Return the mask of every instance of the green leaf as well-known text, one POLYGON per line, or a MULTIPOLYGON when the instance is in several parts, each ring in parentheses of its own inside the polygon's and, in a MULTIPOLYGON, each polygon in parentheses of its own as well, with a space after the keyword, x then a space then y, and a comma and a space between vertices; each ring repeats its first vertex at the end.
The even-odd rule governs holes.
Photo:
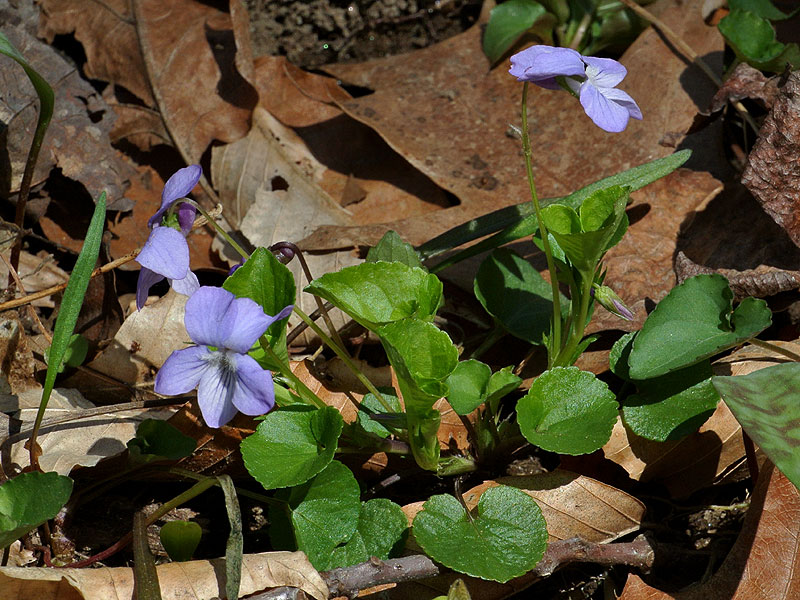
POLYGON ((14 541, 55 516, 69 499, 73 483, 71 479, 53 472, 43 473, 35 471, 21 474, 3 483, 0 487, 0 548, 5 548, 14 541))
POLYGON ((367 262, 399 262, 411 267, 424 268, 418 254, 411 245, 406 242, 394 231, 390 229, 381 239, 375 247, 369 249, 366 259, 367 262))
POLYGON ((800 49, 796 43, 784 44, 777 41, 775 30, 767 20, 751 12, 744 10, 733 10, 719 22, 718 28, 739 59, 760 70, 777 73, 783 71, 787 63, 795 68, 800 67, 800 49))
POLYGON ((789 14, 786 14, 776 8, 770 0, 728 0, 728 5, 731 11, 739 10, 744 11, 748 11, 764 19, 775 21, 776 20, 783 20, 797 13, 800 9, 796 9, 789 14))
POLYGON ((195 439, 185 435, 176 428, 166 421, 155 419, 146 419, 138 425, 135 437, 127 442, 127 446, 132 455, 144 457, 146 461, 163 458, 177 460, 191 455, 195 450, 197 443, 195 439))
MULTIPOLYGON (((368 393, 363 398, 360 404, 356 422, 362 431, 375 435, 381 438, 385 438, 390 435, 390 431, 379 422, 370 417, 374 414, 386 414, 386 410, 379 400, 372 393, 368 393)), ((388 403, 395 413, 402 413, 402 407, 394 389, 390 388, 380 387, 378 389, 381 393, 384 400, 388 403)))
POLYGON ((38 429, 50 398, 58 372, 63 360, 75 327, 99 252, 105 223, 106 203, 106 195, 104 191, 98 198, 83 245, 66 287, 53 331, 52 341, 48 354, 50 361, 47 367, 41 399, 34 427, 38 429))
MULTIPOLYGON (((88 350, 88 341, 80 334, 73 334, 70 338, 61 364, 58 368, 58 373, 63 373, 65 366, 76 367, 82 364, 86 357, 88 350)), ((49 362, 50 349, 48 348, 44 352, 45 361, 49 362)))
POLYGON ((785 363, 758 370, 744 376, 712 376, 712 383, 747 433, 765 454, 796 487, 800 488, 800 404, 797 400, 797 391, 800 387, 800 363, 785 363))
POLYGON ((477 515, 471 520, 458 500, 448 495, 437 495, 430 498, 414 519, 413 532, 416 540, 429 556, 438 562, 457 571, 480 578, 503 582, 524 574, 534 567, 544 553, 548 536, 544 518, 536 502, 523 491, 507 486, 491 487, 483 493, 477 506, 477 515))
POLYGON ((486 402, 490 407, 493 414, 497 414, 500 399, 517 389, 522 382, 523 379, 512 373, 512 367, 508 366, 494 373, 493 373, 488 384, 486 402))
MULTIPOLYGON (((543 344, 543 338, 549 330, 553 310, 552 301, 552 287, 530 263, 512 251, 504 248, 497 248, 479 267, 474 283, 474 293, 485 309, 492 316, 511 334, 532 344, 543 344)), ((568 308, 568 300, 561 296, 561 306, 565 312, 568 308)))
POLYGON ((488 390, 488 385, 492 374, 490 366, 475 359, 470 359, 458 363, 454 370, 447 379, 447 385, 449 389, 448 402, 458 415, 467 415, 480 406, 486 398, 488 390))
POLYGON ((588 372, 580 370, 576 367, 556 367, 545 372, 534 381, 529 391, 517 404, 517 418, 521 432, 530 443, 549 451, 572 455, 591 453, 603 446, 609 439, 618 414, 618 406, 613 393, 609 390, 607 385, 588 372))
POLYGON ((350 566, 369 560, 373 556, 382 559, 387 559, 395 547, 404 539, 408 526, 408 521, 401 507, 388 499, 376 498, 362 504, 356 531, 346 544, 336 547, 331 554, 329 561, 325 569, 350 566))
POLYGON ((175 520, 165 523, 160 530, 160 539, 163 546, 172 561, 183 562, 191 560, 193 555, 199 544, 202 534, 202 529, 196 522, 175 520))
POLYGON ((304 483, 319 473, 330 464, 338 445, 338 439, 343 427, 343 421, 340 412, 332 407, 314 409, 305 405, 295 405, 274 410, 266 415, 252 435, 243 440, 240 447, 245 466, 250 474, 267 490, 292 486, 304 483))
POLYGON ((602 255, 612 246, 619 241, 627 228, 627 218, 625 211, 630 189, 617 186, 613 186, 596 192, 584 200, 578 212, 568 206, 554 204, 543 209, 542 214, 545 225, 575 268, 582 272, 593 272, 602 255))
POLYGON ((533 0, 509 0, 492 9, 490 15, 483 38, 483 51, 491 63, 497 62, 503 55, 525 32, 531 28, 537 20, 548 13, 540 3, 533 0))
POLYGON ((305 552, 315 568, 322 571, 335 547, 350 540, 357 528, 361 507, 359 486, 349 469, 337 461, 332 461, 322 472, 305 484, 276 492, 275 498, 288 503, 286 511, 271 504, 269 509, 270 537, 276 549, 299 549, 305 552), (290 535, 293 528, 294 544, 290 535), (290 524, 287 520, 287 511, 290 516, 290 524))
POLYGON ((241 579, 241 569, 243 557, 243 544, 242 521, 236 490, 230 475, 218 475, 216 478, 225 498, 225 505, 229 523, 229 534, 226 542, 225 565, 225 571, 226 579, 225 583, 226 599, 238 599, 241 579))
POLYGON ((432 408, 435 401, 449 393, 445 381, 458 364, 458 351, 446 333, 429 323, 410 318, 383 326, 377 330, 390 363, 395 371, 407 413, 409 442, 416 461, 423 469, 436 470, 439 456, 439 444, 436 436, 441 414, 432 408))
POLYGON ((366 328, 374 330, 381 325, 412 317, 425 321, 431 321, 442 301, 442 285, 437 277, 420 268, 414 268, 398 262, 376 262, 357 265, 324 275, 311 282, 304 290, 330 301, 366 328))
MULTIPOLYGON (((274 255, 265 248, 257 248, 250 258, 223 283, 223 288, 231 292, 237 297, 247 297, 259 304, 267 315, 274 316, 287 306, 296 304, 296 289, 293 275, 290 270, 276 259, 274 255)), ((286 319, 271 324, 265 334, 270 346, 280 358, 288 361, 288 352, 286 346, 286 319)), ((279 366, 271 362, 262 348, 257 348, 250 353, 266 369, 279 370, 279 366)))
MULTIPOLYGON (((431 268, 432 272, 438 272, 460 261, 519 239, 535 234, 538 230, 537 220, 530 201, 504 208, 466 222, 430 240, 417 249, 423 259, 432 257, 476 239, 498 232, 494 235, 450 256, 431 268)), ((557 203, 563 204, 577 209, 586 198, 598 190, 615 185, 631 187, 631 191, 635 191, 669 174, 686 162, 691 155, 691 151, 687 149, 633 168, 593 183, 567 196, 540 200, 542 206, 557 203)))
POLYGON ((720 275, 697 275, 672 289, 648 317, 636 338, 629 358, 630 376, 634 379, 650 379, 693 364, 752 338, 771 324, 771 313, 763 299, 746 298, 732 311, 733 295, 725 278, 720 275))

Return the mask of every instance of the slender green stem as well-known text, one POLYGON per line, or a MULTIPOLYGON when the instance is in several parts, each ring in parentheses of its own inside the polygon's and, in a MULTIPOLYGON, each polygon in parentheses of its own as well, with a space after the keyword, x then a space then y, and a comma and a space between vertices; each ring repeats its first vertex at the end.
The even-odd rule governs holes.
MULTIPOLYGON (((572 363, 571 358, 584 336, 584 331, 591 299, 591 289, 594 278, 594 273, 581 273, 581 279, 580 302, 577 309, 573 311, 572 323, 569 338, 565 346, 560 353, 555 362, 555 366, 570 366, 572 363)), ((573 309, 574 309, 576 304, 573 299, 573 309)))
POLYGON ((521 115, 523 152, 532 200, 534 208, 551 281, 553 300, 553 312, 551 334, 549 341, 548 366, 552 366, 553 361, 559 353, 562 344, 561 333, 561 312, 557 272, 548 238, 548 232, 543 220, 539 200, 536 190, 531 158, 532 154, 527 119, 527 98, 528 82, 523 82, 521 115))
POLYGON ((775 352, 782 355, 796 362, 800 362, 800 355, 775 344, 755 338, 752 338, 747 341, 753 345, 775 352))
MULTIPOLYGON (((281 508, 284 508, 288 503, 278 499, 237 487, 236 488, 237 494, 243 497, 247 497, 260 502, 281 508)), ((198 474, 188 470, 177 467, 169 467, 168 472, 172 474, 200 481, 211 480, 211 484, 216 485, 220 485, 216 477, 209 477, 198 474)))
MULTIPOLYGON (((209 214, 197 203, 190 199, 185 198, 179 201, 194 206, 201 215, 206 218, 207 222, 213 226, 217 231, 234 249, 238 253, 246 260, 251 256, 236 242, 233 239, 228 232, 223 229, 209 214)), ((177 206, 177 202, 174 206, 177 206)))
POLYGON ((282 375, 294 384, 297 392, 304 400, 318 408, 323 408, 327 405, 304 383, 292 372, 290 366, 281 359, 269 345, 268 343, 262 343, 261 346, 274 363, 278 365, 282 375))
POLYGON ((579 23, 577 28, 570 42, 568 47, 572 49, 577 50, 583 41, 583 39, 590 25, 594 15, 590 12, 586 12, 579 23))
POLYGON ((474 350, 470 356, 472 358, 477 359, 487 351, 506 334, 505 330, 500 325, 495 325, 493 329, 486 335, 480 345, 474 350))
POLYGON ((374 395, 388 413, 393 413, 394 411, 377 388, 363 373, 355 364, 347 353, 341 348, 307 315, 295 305, 294 311, 320 338, 328 347, 332 349, 365 387, 370 392, 374 395))

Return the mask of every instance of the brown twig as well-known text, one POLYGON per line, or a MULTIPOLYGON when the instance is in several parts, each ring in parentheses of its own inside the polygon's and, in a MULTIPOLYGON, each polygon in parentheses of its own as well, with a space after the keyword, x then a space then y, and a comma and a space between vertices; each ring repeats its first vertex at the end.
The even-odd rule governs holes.
MULTIPOLYGON (((50 287, 0 304, 0 311, 2 311, 18 307, 62 291, 67 287, 67 282, 50 287)), ((94 270, 91 275, 92 278, 109 271, 136 258, 141 248, 137 248, 132 252, 120 258, 106 264, 94 270)))

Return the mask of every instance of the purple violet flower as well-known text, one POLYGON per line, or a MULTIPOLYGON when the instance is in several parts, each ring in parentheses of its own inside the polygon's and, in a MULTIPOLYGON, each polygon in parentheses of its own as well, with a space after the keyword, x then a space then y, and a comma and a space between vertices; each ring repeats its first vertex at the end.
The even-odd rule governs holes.
POLYGON ((151 287, 166 277, 175 291, 185 295, 190 295, 200 287, 196 276, 189 268, 189 248, 185 238, 191 229, 197 210, 191 205, 183 203, 177 209, 177 224, 180 230, 162 224, 163 217, 174 203, 179 199, 187 196, 199 181, 202 171, 200 165, 191 165, 175 172, 165 184, 162 194, 162 203, 159 209, 148 221, 151 233, 136 260, 142 265, 137 284, 136 297, 137 309, 141 309, 144 305, 151 287))
POLYGON ((223 288, 202 286, 187 300, 185 311, 185 326, 195 346, 175 351, 170 355, 156 375, 154 388, 157 393, 167 395, 179 395, 198 388, 198 403, 205 421, 210 427, 218 428, 230 421, 238 411, 253 416, 267 413, 275 404, 273 383, 270 371, 264 370, 247 352, 271 324, 289 316, 294 306, 288 306, 275 316, 267 316, 258 304, 249 298, 238 298, 223 288))
POLYGON ((627 73, 626 68, 620 63, 612 59, 583 56, 573 49, 538 45, 526 49, 512 56, 509 73, 521 81, 526 81, 548 89, 558 89, 560 80, 577 95, 585 112, 599 128, 609 132, 621 132, 626 128, 630 118, 642 119, 642 112, 631 96, 615 87, 623 80, 627 73))

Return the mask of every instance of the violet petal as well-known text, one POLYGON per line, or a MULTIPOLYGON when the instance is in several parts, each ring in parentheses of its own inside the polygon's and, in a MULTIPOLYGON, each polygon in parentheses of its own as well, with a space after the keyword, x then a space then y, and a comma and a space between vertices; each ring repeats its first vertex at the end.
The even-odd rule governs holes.
POLYGON ((169 227, 156 227, 151 232, 142 250, 136 258, 137 262, 154 272, 171 279, 183 279, 189 269, 189 249, 185 237, 178 231, 169 227))
POLYGON ((581 86, 580 93, 580 101, 586 113, 598 127, 609 132, 621 132, 626 128, 630 115, 627 109, 617 104, 606 98, 603 94, 603 90, 597 88, 587 81, 581 86))
POLYGON ((136 301, 137 309, 140 310, 144 307, 151 287, 165 278, 161 275, 156 273, 145 267, 142 267, 137 281, 136 296, 136 301))
POLYGON ((250 298, 236 298, 228 310, 228 317, 231 321, 230 333, 225 337, 223 346, 242 354, 246 354, 259 338, 276 318, 267 316, 263 311, 262 307, 250 298))
POLYGON ((206 424, 211 427, 218 428, 230 421, 235 416, 237 409, 231 402, 237 385, 236 374, 232 371, 212 364, 201 376, 198 386, 198 404, 206 424))
POLYGON ((625 108, 629 113, 630 117, 640 120, 643 118, 640 109, 632 97, 622 90, 614 88, 615 89, 604 89, 602 92, 607 99, 625 108))
POLYGON ((559 48, 541 45, 536 45, 516 54, 511 57, 511 66, 509 73, 514 76, 520 81, 527 81, 551 89, 558 89, 555 80, 555 76, 584 76, 586 67, 578 52, 568 48, 559 48))
POLYGON ((622 64, 615 60, 606 58, 588 57, 583 57, 583 61, 587 64, 586 73, 587 78, 597 87, 602 88, 612 88, 619 84, 627 74, 627 70, 622 64))
POLYGON ((273 379, 270 372, 264 369, 250 356, 242 354, 230 357, 236 362, 236 372, 237 382, 232 401, 234 406, 242 413, 253 416, 265 414, 271 410, 275 404, 273 379))
POLYGON ((157 393, 167 395, 177 395, 187 393, 197 386, 206 370, 211 367, 205 358, 211 353, 206 346, 194 346, 172 352, 156 375, 154 389, 157 393))
POLYGON ((174 201, 188 195, 198 182, 202 174, 202 168, 198 165, 190 165, 175 172, 168 180, 165 184, 162 194, 162 201, 161 206, 157 212, 148 220, 148 227, 153 227, 160 224, 163 215, 174 201))
POLYGON ((194 294, 200 287, 197 277, 190 269, 184 279, 170 279, 170 284, 173 290, 183 295, 190 296, 194 294))
MULTIPOLYGON (((231 292, 217 287, 203 286, 190 296, 186 304, 184 321, 187 331, 194 342, 220 348, 225 347, 225 340, 231 333, 234 322, 234 314, 229 315, 229 309, 235 298, 231 292)), ((233 307, 233 313, 237 310, 233 307)))

